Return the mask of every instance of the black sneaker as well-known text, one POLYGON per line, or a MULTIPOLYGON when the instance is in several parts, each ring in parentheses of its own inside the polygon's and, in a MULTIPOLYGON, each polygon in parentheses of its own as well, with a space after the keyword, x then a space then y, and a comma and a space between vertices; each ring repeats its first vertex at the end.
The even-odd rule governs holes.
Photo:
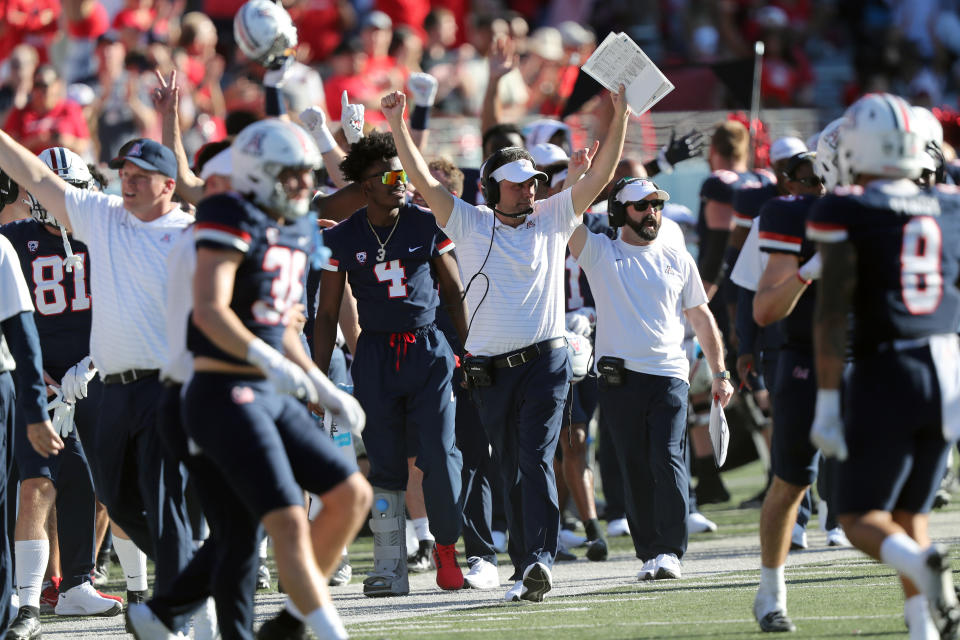
POLYGON ((700 478, 695 491, 697 503, 701 505, 708 504, 717 504, 726 502, 730 500, 730 495, 719 475, 700 478))
POLYGON ((785 613, 779 610, 775 610, 768 613, 758 620, 762 632, 795 632, 796 628, 792 621, 787 617, 785 613))
POLYGON ((754 496, 740 503, 738 508, 742 509, 757 508, 761 508, 766 497, 767 489, 765 488, 754 496))
POLYGON ((135 591, 127 590, 127 604, 139 604, 145 602, 146 598, 146 590, 140 591, 135 591))
POLYGON ((604 538, 600 537, 588 542, 586 554, 588 560, 596 562, 599 561, 605 561, 608 556, 608 549, 607 544, 604 538))
POLYGON ((257 632, 256 636, 257 640, 307 640, 308 636, 306 627, 303 622, 296 619, 287 610, 282 610, 279 614, 273 618, 266 621, 257 632))
POLYGON ((39 616, 39 610, 33 611, 31 607, 21 607, 16 617, 8 628, 4 636, 4 640, 32 640, 41 638, 41 626, 39 616))
POLYGON ((427 540, 420 540, 418 550, 407 558, 408 571, 416 573, 420 573, 430 571, 433 567, 433 552, 435 545, 435 541, 427 540))

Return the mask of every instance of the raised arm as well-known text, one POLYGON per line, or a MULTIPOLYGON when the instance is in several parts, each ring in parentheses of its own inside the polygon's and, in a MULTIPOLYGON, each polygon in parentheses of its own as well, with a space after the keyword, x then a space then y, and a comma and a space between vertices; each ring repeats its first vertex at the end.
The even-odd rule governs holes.
POLYGON ((65 194, 68 184, 54 173, 36 156, 17 142, 0 128, 0 167, 17 185, 29 185, 29 191, 51 215, 62 225, 70 229, 70 223, 66 208, 65 194))
POLYGON ((401 92, 394 92, 383 97, 381 101, 381 110, 387 119, 390 125, 400 161, 410 181, 428 204, 441 227, 445 226, 454 208, 454 198, 446 188, 431 175, 427 164, 414 143, 403 119, 406 96, 401 92))
POLYGON ((176 193, 186 201, 195 204, 203 197, 203 189, 205 182, 190 170, 190 164, 182 140, 180 127, 178 106, 179 102, 179 92, 176 82, 177 70, 173 69, 168 79, 164 79, 158 69, 156 73, 160 85, 153 91, 152 96, 155 108, 162 117, 162 143, 174 152, 177 162, 176 193))
POLYGON ((498 89, 500 80, 517 66, 517 58, 513 41, 507 37, 497 37, 492 44, 488 59, 489 69, 489 78, 482 105, 481 116, 481 133, 485 133, 492 127, 503 121, 498 89))
POLYGON ((605 139, 592 163, 590 170, 571 189, 574 211, 579 216, 583 214, 613 177, 618 163, 621 157, 630 110, 625 97, 625 87, 621 85, 618 93, 610 93, 614 106, 614 117, 605 139))

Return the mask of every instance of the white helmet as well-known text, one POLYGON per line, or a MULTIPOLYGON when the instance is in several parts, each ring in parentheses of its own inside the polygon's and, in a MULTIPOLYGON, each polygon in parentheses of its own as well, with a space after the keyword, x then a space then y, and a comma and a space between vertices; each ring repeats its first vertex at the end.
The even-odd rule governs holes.
POLYGON ((235 40, 243 53, 249 58, 267 67, 277 66, 298 44, 297 31, 289 15, 281 5, 270 0, 250 0, 243 4, 235 16, 233 24, 235 40))
POLYGON ((571 382, 575 383, 580 381, 588 374, 590 361, 593 353, 593 348, 589 338, 566 330, 565 335, 567 341, 568 353, 572 368, 573 375, 571 382))
POLYGON ((308 212, 312 197, 290 201, 277 178, 284 169, 317 169, 321 162, 321 155, 313 138, 298 125, 276 119, 268 119, 251 124, 240 132, 232 145, 232 184, 235 191, 248 196, 258 205, 289 219, 300 218, 308 212))
POLYGON ((920 160, 924 170, 935 172, 943 165, 943 129, 941 123, 930 110, 920 106, 912 106, 916 132, 921 136, 921 149, 920 160))
MULTIPOLYGON (((59 177, 73 186, 85 189, 89 188, 94 181, 92 175, 83 159, 76 153, 64 147, 52 147, 46 149, 39 154, 39 158, 59 177)), ((59 224, 56 220, 32 195, 28 193, 31 216, 42 223, 59 228, 59 224)))
POLYGON ((831 192, 836 187, 845 183, 842 177, 839 148, 842 131, 847 121, 845 116, 834 120, 825 127, 818 137, 816 148, 816 157, 814 163, 814 171, 823 181, 827 192, 831 192))
POLYGON ((923 149, 924 141, 917 131, 911 106, 900 97, 885 93, 873 93, 862 97, 848 109, 844 116, 850 120, 840 139, 841 166, 846 169, 846 178, 852 183, 857 174, 866 174, 895 179, 900 178, 917 179, 922 171, 920 154, 923 149))

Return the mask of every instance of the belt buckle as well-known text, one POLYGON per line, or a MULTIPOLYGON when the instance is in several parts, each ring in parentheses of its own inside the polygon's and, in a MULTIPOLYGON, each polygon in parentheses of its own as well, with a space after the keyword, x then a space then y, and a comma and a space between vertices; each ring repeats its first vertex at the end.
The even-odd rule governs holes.
POLYGON ((521 352, 516 353, 506 356, 507 367, 511 368, 525 364, 526 360, 525 358, 525 354, 522 350, 521 352), (519 359, 514 363, 514 358, 519 359))
POLYGON ((122 384, 127 384, 133 382, 137 380, 136 370, 128 370, 120 373, 120 380, 122 384))

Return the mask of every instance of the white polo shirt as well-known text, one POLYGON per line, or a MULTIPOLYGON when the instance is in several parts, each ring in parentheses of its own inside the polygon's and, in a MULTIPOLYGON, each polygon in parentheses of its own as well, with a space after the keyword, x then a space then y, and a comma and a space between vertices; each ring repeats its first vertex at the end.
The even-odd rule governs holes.
POLYGON ((737 260, 730 274, 730 278, 736 285, 754 292, 758 290, 758 285, 769 258, 769 254, 760 250, 758 234, 759 225, 755 220, 741 249, 737 260))
POLYGON ((160 372, 160 379, 184 384, 192 375, 193 358, 187 347, 187 327, 189 316, 193 306, 193 278, 196 266, 196 254, 194 233, 192 225, 179 233, 167 257, 167 269, 168 279, 165 310, 166 314, 165 324, 166 330, 167 356, 160 372))
POLYGON ((167 359, 166 318, 167 257, 181 231, 195 219, 178 207, 150 223, 141 221, 124 209, 122 197, 68 187, 66 191, 65 202, 74 236, 88 245, 91 256, 91 293, 94 300, 90 344, 91 356, 102 376, 132 369, 159 369, 167 359))
POLYGON ((674 377, 687 381, 689 365, 683 348, 684 334, 684 310, 707 303, 707 297, 694 261, 685 248, 669 245, 658 239, 646 246, 636 246, 588 231, 586 242, 578 260, 591 283, 599 285, 592 288, 597 310, 597 322, 595 346, 596 359, 606 356, 623 358, 628 370, 655 375, 674 377))
MULTIPOLYGON (((18 314, 34 310, 29 289, 22 272, 18 256, 15 249, 6 236, 0 234, 0 321, 4 321, 18 314)), ((0 372, 15 370, 15 363, 2 332, 0 332, 0 372)))
POLYGON ((564 335, 565 325, 564 302, 564 276, 566 243, 581 219, 574 212, 569 188, 545 200, 536 202, 532 213, 516 228, 501 224, 489 207, 471 205, 456 197, 452 215, 442 230, 457 245, 457 256, 464 286, 480 269, 489 248, 490 254, 483 268, 486 279, 480 275, 474 280, 467 294, 468 322, 473 318, 465 348, 473 355, 496 355, 564 335))

